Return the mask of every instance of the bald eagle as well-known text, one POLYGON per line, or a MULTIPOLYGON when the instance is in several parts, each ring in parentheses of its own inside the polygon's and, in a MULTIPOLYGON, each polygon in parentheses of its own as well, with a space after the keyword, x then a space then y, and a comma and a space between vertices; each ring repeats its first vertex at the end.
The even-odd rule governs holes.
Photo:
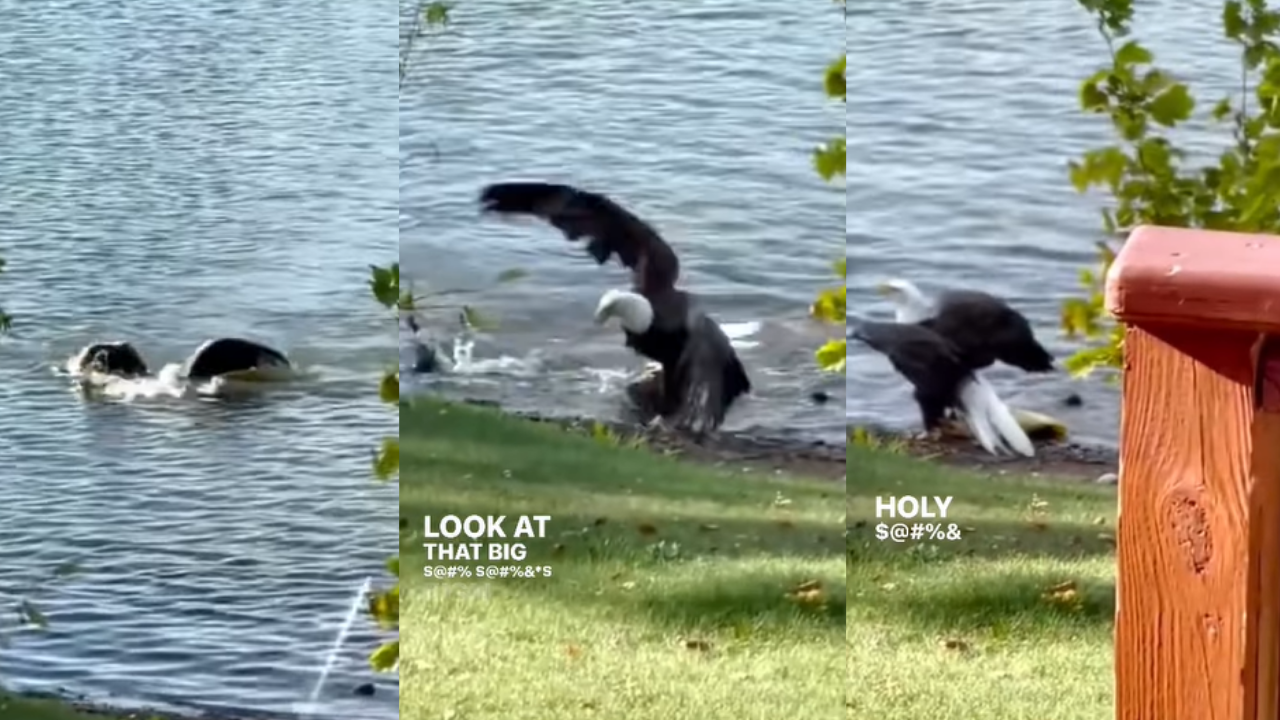
POLYGON ((537 182, 514 182, 489 185, 479 195, 483 213, 536 216, 556 227, 571 242, 587 237, 586 250, 601 266, 614 257, 633 272, 631 290, 610 289, 602 295, 595 313, 595 322, 603 324, 614 318, 620 323, 628 348, 662 366, 663 389, 658 415, 678 428, 700 434, 720 428, 734 400, 753 389, 743 366, 724 331, 701 307, 696 297, 675 286, 679 276, 679 261, 674 251, 653 227, 605 196, 566 185, 537 182))
POLYGON ((919 407, 926 432, 932 433, 940 429, 948 410, 954 411, 965 423, 973 436, 988 453, 997 454, 1005 447, 1027 457, 1035 457, 1034 446, 1012 412, 999 398, 990 384, 976 372, 952 343, 926 324, 903 322, 884 323, 853 319, 847 332, 848 339, 857 340, 886 356, 897 371, 913 385, 915 399, 919 407))
POLYGON ((919 323, 930 328, 950 342, 965 364, 973 371, 988 367, 998 361, 1034 374, 1055 371, 1054 357, 1037 341, 1028 319, 999 298, 984 292, 971 290, 952 290, 941 293, 932 304, 916 285, 907 280, 895 279, 881 284, 878 290, 895 305, 897 321, 901 323, 919 323))
POLYGON ((228 374, 253 370, 279 369, 290 370, 293 366, 284 354, 274 349, 253 341, 237 338, 219 338, 206 341, 197 348, 182 366, 182 375, 193 380, 207 380, 228 374))
POLYGON ((72 359, 70 365, 76 372, 85 373, 90 372, 127 378, 136 378, 148 376, 149 368, 138 350, 130 343, 123 341, 108 341, 87 345, 72 359))
MULTIPOLYGON (((182 365, 180 375, 193 380, 207 380, 232 373, 273 368, 291 369, 289 359, 278 351, 256 342, 235 338, 219 338, 206 341, 197 348, 182 365)), ((81 350, 71 361, 70 366, 80 373, 94 372, 103 375, 129 379, 147 377, 150 371, 140 352, 127 341, 91 343, 81 350)))

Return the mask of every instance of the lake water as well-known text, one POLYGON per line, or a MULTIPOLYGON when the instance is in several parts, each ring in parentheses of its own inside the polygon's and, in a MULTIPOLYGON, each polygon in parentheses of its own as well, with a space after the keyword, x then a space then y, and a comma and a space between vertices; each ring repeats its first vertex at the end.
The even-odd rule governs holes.
MULTIPOLYGON (((10 270, 0 278, 0 299, 17 320, 14 336, 0 342, 0 598, 6 620, 17 597, 33 599, 50 617, 47 633, 18 633, 0 652, 0 685, 79 692, 112 702, 237 707, 237 718, 287 712, 307 696, 361 581, 372 575, 383 584, 383 560, 396 549, 397 489, 371 480, 368 453, 382 435, 396 432, 395 414, 375 402, 376 377, 393 352, 392 326, 366 294, 367 263, 392 261, 397 251, 394 157, 398 133, 391 60, 396 34, 391 13, 360 3, 285 4, 246 0, 190 4, 54 0, 46 3, 0 2, 0 251, 10 270), (156 365, 179 361, 207 337, 242 334, 281 348, 316 375, 312 381, 250 400, 216 403, 160 397, 129 402, 84 400, 49 369, 90 340, 127 337, 156 365), (79 563, 80 572, 57 582, 44 581, 63 562, 79 563)), ((381 676, 375 697, 355 697, 352 687, 375 679, 364 659, 379 639, 361 618, 324 693, 322 719, 398 717, 396 676, 381 676)))
MULTIPOLYGON (((1078 84, 1106 61, 1106 49, 1089 16, 1072 0, 1029 0, 1013 3, 990 0, 909 0, 899 3, 861 3, 850 13, 849 32, 854 48, 850 64, 848 130, 851 157, 848 202, 851 307, 865 314, 889 317, 889 308, 870 290, 878 279, 895 276, 911 277, 927 290, 961 286, 985 289, 1005 297, 1031 317, 1043 342, 1062 358, 1078 347, 1060 336, 1057 323, 1060 300, 1078 292, 1078 270, 1094 262, 1093 244, 1101 239, 1100 198, 1078 196, 1068 181, 1066 163, 1086 150, 1112 142, 1108 120, 1078 111, 1078 84)), ((1156 0, 1138 5, 1137 37, 1156 53, 1156 63, 1190 81, 1204 112, 1238 84, 1238 58, 1220 37, 1221 2, 1195 3, 1156 0)), ((1011 404, 1050 413, 1066 421, 1077 439, 1114 445, 1118 429, 1118 392, 1102 382, 1031 376, 999 367, 988 375, 1011 404), (1061 401, 1074 391, 1086 401, 1081 408, 1063 408, 1061 401)), ((882 358, 855 346, 848 371, 848 407, 851 420, 918 428, 919 418, 908 387, 882 358)), ((1220 150, 1229 134, 1194 128, 1181 135, 1194 150, 1220 150)))
POLYGON ((624 347, 620 331, 594 328, 590 318, 601 292, 630 284, 629 272, 613 263, 601 268, 547 224, 479 218, 476 196, 486 183, 518 179, 573 183, 612 196, 658 228, 681 255, 683 287, 702 296, 712 314, 724 323, 761 322, 762 328, 741 353, 756 386, 755 396, 735 406, 725 427, 843 440, 843 382, 816 369, 812 350, 842 331, 809 321, 806 310, 820 287, 838 283, 831 265, 841 254, 841 187, 824 183, 811 167, 811 149, 839 131, 844 108, 822 94, 822 71, 842 51, 842 11, 832 2, 711 2, 651 5, 611 0, 574 3, 573 9, 524 0, 501 4, 461 3, 450 30, 433 41, 401 97, 401 260, 419 290, 466 290, 439 301, 445 308, 431 314, 432 332, 443 339, 454 333, 457 304, 472 303, 498 326, 476 337, 472 372, 438 379, 435 392, 497 401, 515 409, 567 415, 616 416, 621 405, 620 383, 643 362, 624 347), (493 278, 510 267, 529 273, 518 283, 494 287, 493 278), (831 393, 831 402, 816 407, 809 396, 817 390, 831 393))

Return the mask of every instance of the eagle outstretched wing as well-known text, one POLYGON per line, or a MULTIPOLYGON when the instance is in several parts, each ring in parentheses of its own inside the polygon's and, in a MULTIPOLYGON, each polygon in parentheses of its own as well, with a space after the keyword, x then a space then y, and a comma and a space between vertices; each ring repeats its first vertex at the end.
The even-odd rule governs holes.
POLYGON ((480 200, 483 212, 537 216, 559 229, 570 242, 588 237, 587 250, 602 266, 614 255, 623 266, 633 270, 633 284, 637 292, 651 297, 672 291, 679 276, 679 263, 675 252, 651 226, 607 197, 566 185, 540 182, 508 182, 489 185, 481 191, 480 200))

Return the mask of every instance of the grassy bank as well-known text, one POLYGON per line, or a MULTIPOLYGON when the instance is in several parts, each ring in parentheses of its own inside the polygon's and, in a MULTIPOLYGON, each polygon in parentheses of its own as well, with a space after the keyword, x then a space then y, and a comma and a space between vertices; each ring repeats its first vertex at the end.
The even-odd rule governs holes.
POLYGON ((78 709, 65 701, 46 699, 36 699, 10 695, 0 690, 0 720, 151 720, 154 716, 143 713, 132 713, 123 711, 113 712, 101 709, 78 709))
POLYGON ((887 720, 1093 720, 1113 715, 1113 656, 1115 491, 1112 487, 1021 478, 986 477, 896 456, 851 448, 848 458, 848 519, 849 523, 847 717, 887 720), (895 495, 953 496, 944 523, 957 523, 961 539, 897 542, 876 539, 876 496, 895 495))
POLYGON ((471 720, 581 718, 737 720, 833 716, 843 700, 845 595, 844 588, 843 488, 837 483, 720 470, 625 448, 487 411, 425 402, 401 411, 401 516, 414 528, 421 528, 423 515, 507 515, 509 532, 517 515, 550 514, 545 538, 528 540, 529 559, 496 564, 551 566, 551 578, 426 580, 422 566, 488 564, 425 561, 421 536, 405 542, 400 715, 406 720, 448 717, 471 720))

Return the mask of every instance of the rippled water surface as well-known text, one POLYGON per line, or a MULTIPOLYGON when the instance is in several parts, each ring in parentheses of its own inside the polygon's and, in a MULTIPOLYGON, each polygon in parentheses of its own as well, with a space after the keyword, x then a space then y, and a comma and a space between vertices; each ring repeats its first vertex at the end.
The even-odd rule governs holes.
MULTIPOLYGON (((365 265, 395 256, 397 193, 391 164, 398 132, 390 60, 396 35, 389 13, 361 3, 284 4, 245 0, 192 3, 3 2, 0 30, 0 253, 9 261, 0 296, 17 321, 15 336, 0 343, 0 604, 28 596, 44 609, 51 624, 47 634, 21 633, 0 654, 0 684, 81 692, 119 702, 172 703, 286 713, 307 695, 362 579, 379 574, 395 544, 396 488, 371 481, 368 450, 396 421, 371 395, 377 373, 391 351, 391 329, 365 294, 365 265), (316 375, 304 384, 233 402, 141 398, 128 402, 83 399, 49 369, 89 340, 117 337, 134 341, 158 369, 215 335, 247 335, 281 348, 316 375), (49 582, 53 567, 77 562, 79 573, 49 582)), ((374 698, 353 697, 352 686, 372 680, 365 657, 377 638, 361 619, 324 693, 322 718, 390 718, 398 715, 395 677, 383 677, 374 698)))
MULTIPOLYGON (((911 0, 899 3, 861 3, 851 9, 848 132, 851 157, 848 202, 850 301, 854 312, 889 317, 889 308, 870 291, 875 282, 889 276, 909 277, 929 291, 956 286, 983 288, 1004 296, 1034 319, 1039 336, 1063 358, 1076 347, 1058 335, 1057 322, 1060 300, 1078 291, 1078 269, 1094 261, 1093 244, 1101 239, 1098 198, 1078 196, 1068 182, 1066 162, 1090 148, 1111 143, 1107 120, 1078 111, 1078 84, 1106 61, 1106 49, 1089 16, 1072 0, 911 0)), ((1238 59, 1220 38, 1221 2, 1192 3, 1158 0, 1139 4, 1137 34, 1156 54, 1157 63, 1190 81, 1205 112, 1238 82, 1238 59)), ((1118 401, 1116 390, 1099 382, 1033 377, 1003 367, 988 374, 1014 405, 1051 413, 1065 420, 1079 440, 1115 443, 1118 401), (1061 400, 1074 391, 1086 400, 1081 408, 1064 408, 1061 400)), ((853 420, 916 427, 920 421, 907 386, 883 359, 855 346, 847 378, 849 415, 853 420)), ((1194 150, 1221 148, 1228 135, 1220 131, 1206 137, 1202 128, 1182 134, 1194 150)))
MULTIPOLYGON (((401 101, 401 258, 420 289, 471 289, 450 301, 474 303, 500 325, 477 338, 474 356, 480 371, 445 379, 438 388, 450 394, 490 399, 524 410, 612 417, 620 407, 619 381, 642 362, 624 347, 620 331, 594 329, 590 318, 601 292, 630 283, 627 271, 613 264, 598 268, 581 246, 569 245, 556 230, 540 223, 480 219, 475 199, 482 185, 499 180, 534 179, 573 183, 608 194, 654 224, 681 254, 683 286, 703 296, 712 314, 722 322, 760 321, 764 326, 742 354, 758 391, 731 412, 727 429, 761 428, 840 440, 844 383, 815 371, 812 351, 840 330, 820 327, 805 317, 817 288, 837 283, 830 266, 841 253, 841 188, 823 183, 810 166, 810 149, 839 131, 843 107, 822 95, 822 70, 842 49, 843 18, 838 6, 825 0, 651 4, 598 0, 565 7, 529 2, 458 4, 451 31, 434 41, 401 101), (530 273, 519 283, 487 290, 496 274, 514 266, 530 273), (808 396, 819 389, 831 393, 832 401, 816 408, 808 396)), ((440 310, 433 319, 435 334, 445 337, 454 330, 453 311, 440 310)))

